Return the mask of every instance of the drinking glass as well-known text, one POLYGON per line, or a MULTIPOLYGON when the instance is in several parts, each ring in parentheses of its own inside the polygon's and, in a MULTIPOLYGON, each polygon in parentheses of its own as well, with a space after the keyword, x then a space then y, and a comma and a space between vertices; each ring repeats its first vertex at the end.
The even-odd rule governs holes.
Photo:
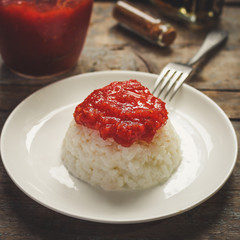
POLYGON ((84 44, 92 10, 93 0, 0 0, 0 52, 3 60, 8 67, 16 73, 28 77, 49 77, 58 75, 66 72, 76 65, 84 44))

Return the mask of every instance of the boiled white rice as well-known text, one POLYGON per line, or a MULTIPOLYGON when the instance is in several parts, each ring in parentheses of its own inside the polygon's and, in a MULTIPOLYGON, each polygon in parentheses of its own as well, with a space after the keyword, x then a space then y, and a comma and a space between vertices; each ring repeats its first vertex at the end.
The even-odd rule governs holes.
POLYGON ((93 130, 81 125, 76 124, 74 120, 70 124, 63 143, 62 154, 63 163, 72 175, 90 184, 99 186, 106 190, 138 189, 147 188, 164 182, 168 179, 178 166, 181 160, 180 140, 170 121, 156 133, 151 143, 142 142, 136 142, 129 147, 124 147, 118 144, 112 139, 103 140, 100 136, 98 130, 93 130))

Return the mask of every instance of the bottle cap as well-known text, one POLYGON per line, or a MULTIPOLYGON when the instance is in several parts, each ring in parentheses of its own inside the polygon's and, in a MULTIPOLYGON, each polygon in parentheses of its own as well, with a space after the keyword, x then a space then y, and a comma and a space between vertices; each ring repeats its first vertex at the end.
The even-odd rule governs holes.
POLYGON ((163 31, 161 32, 163 33, 159 34, 158 43, 160 46, 167 46, 171 45, 174 41, 177 35, 176 30, 170 25, 164 26, 166 25, 161 25, 160 28, 163 31))

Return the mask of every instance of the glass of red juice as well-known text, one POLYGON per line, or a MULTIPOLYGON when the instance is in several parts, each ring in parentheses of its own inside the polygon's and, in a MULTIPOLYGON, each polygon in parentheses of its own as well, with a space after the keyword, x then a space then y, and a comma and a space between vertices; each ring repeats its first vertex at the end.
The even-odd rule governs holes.
POLYGON ((65 73, 76 65, 84 44, 88 28, 92 10, 93 0, 0 0, 0 53, 4 62, 11 70, 20 75, 28 77, 45 77, 56 76, 65 73))

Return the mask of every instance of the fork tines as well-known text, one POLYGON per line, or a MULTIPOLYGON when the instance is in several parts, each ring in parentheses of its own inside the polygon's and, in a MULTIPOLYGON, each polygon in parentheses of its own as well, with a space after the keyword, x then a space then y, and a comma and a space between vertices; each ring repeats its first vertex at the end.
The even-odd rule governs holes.
POLYGON ((155 83, 153 93, 155 96, 160 97, 164 100, 168 99, 170 101, 174 96, 188 76, 189 76, 192 71, 192 68, 188 66, 178 63, 168 63, 164 68, 160 74, 156 82, 155 83))

